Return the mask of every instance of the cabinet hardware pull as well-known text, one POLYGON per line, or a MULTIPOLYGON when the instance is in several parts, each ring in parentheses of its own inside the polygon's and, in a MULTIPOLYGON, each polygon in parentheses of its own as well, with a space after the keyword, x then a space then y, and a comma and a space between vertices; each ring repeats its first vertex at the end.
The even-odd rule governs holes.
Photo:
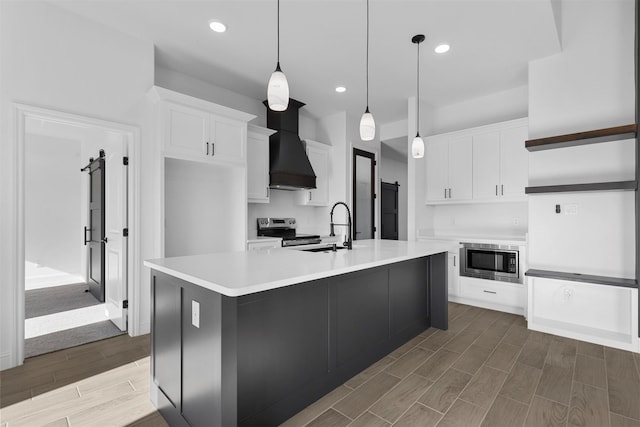
POLYGON ((309 191, 309 202, 313 201, 312 200, 312 193, 313 192, 309 191))
POLYGON ((496 185, 495 188, 495 195, 498 196, 498 185, 496 185))
POLYGON ((498 293, 494 291, 483 290, 484 293, 494 294, 498 293))
POLYGON ((451 189, 450 187, 449 189, 449 199, 451 199, 452 198, 451 189))
POLYGON ((453 260, 453 265, 455 268, 456 264, 456 255, 454 255, 453 260))
POLYGON ((215 154, 215 144, 213 141, 211 144, 211 155, 214 156, 215 154))
POLYGON ((446 200, 447 196, 447 190, 445 187, 444 192, 444 197, 446 200))
POLYGON ((206 145, 206 154, 208 157, 209 153, 209 142, 207 142, 206 145))
POLYGON ((88 241, 87 238, 87 233, 88 229, 85 225, 84 230, 84 245, 86 246, 88 242, 92 241, 90 237, 88 241))
POLYGON ((504 186, 505 185, 501 184, 501 195, 504 195, 504 186))

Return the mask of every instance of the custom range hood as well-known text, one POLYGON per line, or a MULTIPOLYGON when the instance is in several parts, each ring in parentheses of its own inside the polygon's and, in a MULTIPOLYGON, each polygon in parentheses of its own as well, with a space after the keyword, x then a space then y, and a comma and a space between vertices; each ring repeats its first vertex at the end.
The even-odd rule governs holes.
POLYGON ((267 127, 278 132, 270 136, 270 187, 275 189, 292 190, 316 188, 316 176, 308 158, 304 147, 298 135, 299 123, 298 110, 306 104, 290 98, 287 110, 280 112, 269 110, 267 101, 263 102, 267 108, 267 127))

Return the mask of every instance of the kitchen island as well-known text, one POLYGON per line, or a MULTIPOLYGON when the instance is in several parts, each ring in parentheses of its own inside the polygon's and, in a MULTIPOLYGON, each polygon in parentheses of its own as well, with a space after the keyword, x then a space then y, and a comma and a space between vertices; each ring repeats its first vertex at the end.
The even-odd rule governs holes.
POLYGON ((447 329, 447 244, 377 240, 357 240, 351 250, 314 253, 280 248, 256 252, 235 252, 144 261, 152 269, 151 280, 152 347, 151 352, 151 399, 172 426, 277 425, 431 326, 447 329))

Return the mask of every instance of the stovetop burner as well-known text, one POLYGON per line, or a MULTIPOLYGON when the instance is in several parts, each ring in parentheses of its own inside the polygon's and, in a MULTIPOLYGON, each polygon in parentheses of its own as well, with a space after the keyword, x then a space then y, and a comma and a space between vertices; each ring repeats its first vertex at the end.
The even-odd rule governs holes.
POLYGON ((321 242, 320 235, 296 234, 296 222, 295 218, 257 218, 257 236, 279 237, 283 239, 282 246, 293 246, 309 244, 316 244, 321 242))

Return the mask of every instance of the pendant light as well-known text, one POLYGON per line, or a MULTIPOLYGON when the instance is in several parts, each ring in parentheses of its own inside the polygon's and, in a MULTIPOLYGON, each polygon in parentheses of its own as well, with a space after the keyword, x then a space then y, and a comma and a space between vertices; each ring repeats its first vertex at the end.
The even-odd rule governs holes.
POLYGON ((279 55, 280 50, 279 46, 280 26, 279 28, 280 10, 280 0, 277 0, 277 65, 269 80, 267 94, 267 100, 270 109, 274 111, 284 111, 288 108, 289 98, 289 86, 285 75, 280 68, 279 55))
POLYGON ((375 135, 375 122, 372 114, 370 113, 368 104, 369 96, 369 0, 366 1, 367 8, 367 21, 366 28, 367 32, 366 39, 366 108, 360 120, 360 136, 363 141, 370 141, 374 139, 375 135))
POLYGON ((424 151, 425 149, 423 140, 419 133, 420 103, 420 94, 419 85, 420 77, 419 66, 420 62, 419 57, 419 45, 425 40, 425 36, 421 34, 415 36, 410 40, 417 45, 417 101, 416 105, 417 109, 416 122, 416 135, 412 141, 411 150, 413 158, 420 158, 424 157, 424 151))

